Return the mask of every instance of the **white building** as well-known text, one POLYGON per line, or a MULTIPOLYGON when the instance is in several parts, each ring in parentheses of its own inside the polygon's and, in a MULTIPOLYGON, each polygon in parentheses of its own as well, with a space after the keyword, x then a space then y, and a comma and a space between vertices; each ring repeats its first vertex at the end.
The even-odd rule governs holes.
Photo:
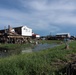
POLYGON ((70 33, 57 33, 56 36, 65 37, 70 37, 70 33))
POLYGON ((27 27, 28 26, 23 26, 19 27, 13 28, 15 30, 12 30, 19 34, 23 36, 32 36, 32 29, 27 27))
POLYGON ((23 26, 21 29, 21 33, 22 31, 21 35, 24 36, 32 36, 32 29, 27 27, 28 26, 23 26))

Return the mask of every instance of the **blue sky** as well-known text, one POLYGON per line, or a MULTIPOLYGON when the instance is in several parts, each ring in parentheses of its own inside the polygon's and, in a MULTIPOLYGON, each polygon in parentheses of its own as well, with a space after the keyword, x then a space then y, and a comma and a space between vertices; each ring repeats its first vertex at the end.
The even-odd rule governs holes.
POLYGON ((62 33, 70 33, 72 35, 76 35, 76 0, 0 0, 0 29, 3 29, 5 25, 7 28, 9 24, 10 26, 11 24, 11 27, 23 26, 25 25, 33 29, 33 33, 34 32, 41 35, 47 35, 51 33, 51 34, 62 33))

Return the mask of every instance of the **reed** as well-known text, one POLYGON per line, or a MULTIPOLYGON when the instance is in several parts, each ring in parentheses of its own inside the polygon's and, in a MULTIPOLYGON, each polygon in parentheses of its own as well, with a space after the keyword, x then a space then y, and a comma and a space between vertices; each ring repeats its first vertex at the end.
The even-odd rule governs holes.
POLYGON ((0 61, 0 75, 66 75, 65 73, 65 69, 64 69, 66 65, 66 63, 69 63, 67 62, 72 61, 70 54, 71 55, 76 53, 76 48, 75 44, 76 46, 76 41, 74 41, 69 44, 70 45, 70 49, 68 50, 67 50, 63 47, 65 47, 65 44, 63 44, 60 46, 58 46, 54 48, 41 51, 38 52, 28 53, 17 55, 12 56, 5 58, 1 58, 0 61))

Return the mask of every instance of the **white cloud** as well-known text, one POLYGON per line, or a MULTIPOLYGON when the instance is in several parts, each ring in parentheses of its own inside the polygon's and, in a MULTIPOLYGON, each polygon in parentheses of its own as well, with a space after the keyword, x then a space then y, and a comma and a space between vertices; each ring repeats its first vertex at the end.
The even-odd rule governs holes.
POLYGON ((26 5, 30 8, 41 11, 46 10, 72 10, 76 9, 76 1, 74 0, 49 0, 51 1, 45 0, 30 0, 28 1, 24 0, 26 1, 22 0, 21 1, 24 7, 26 7, 26 5), (26 2, 27 2, 27 3, 26 4, 26 2))
MULTIPOLYGON (((31 14, 36 18, 38 18, 39 21, 39 19, 44 20, 44 19, 49 20, 44 22, 51 22, 55 23, 53 22, 60 23, 58 22, 63 23, 67 23, 65 22, 69 23, 73 23, 76 24, 75 18, 76 20, 75 16, 72 16, 73 12, 72 14, 72 11, 76 10, 76 3, 75 5, 76 1, 74 0, 63 0, 65 1, 61 0, 53 0, 55 1, 52 0, 52 1, 48 3, 47 0, 33 0, 29 2, 27 0, 27 3, 28 7, 35 10, 33 13, 35 14, 31 14)), ((23 0, 23 6, 27 5, 26 4, 25 0, 24 2, 23 0)))

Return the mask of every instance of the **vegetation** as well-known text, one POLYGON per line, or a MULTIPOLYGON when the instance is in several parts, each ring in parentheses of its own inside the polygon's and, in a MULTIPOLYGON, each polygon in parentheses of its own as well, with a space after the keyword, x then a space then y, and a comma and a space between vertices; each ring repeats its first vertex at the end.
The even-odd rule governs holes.
MULTIPOLYGON (((14 50, 24 48, 28 47, 26 48, 33 47, 34 44, 28 43, 26 44, 0 44, 0 49, 12 50, 12 49, 14 50)), ((50 43, 48 44, 56 43, 60 43, 60 41, 55 41, 57 40, 53 41, 55 40, 51 41, 53 40, 49 41, 51 40, 38 40, 39 43, 50 43)))
POLYGON ((26 44, 0 44, 0 52, 5 52, 5 50, 8 54, 9 55, 13 55, 20 54, 22 49, 28 47, 26 48, 32 47, 32 45, 28 43, 26 44))
MULTIPOLYGON (((8 44, 0 44, 0 52, 7 52, 9 54, 6 56, 12 55, 16 55, 21 53, 21 51, 27 48, 34 48, 35 44, 36 43, 30 44, 32 43, 19 44, 10 44, 6 43, 8 44)), ((39 41, 41 40, 37 40, 39 43, 49 43, 49 44, 53 43, 57 43, 59 41, 45 41, 47 40, 41 41, 43 40, 39 41)), ((35 40, 32 42, 36 42, 36 40, 35 40)))
POLYGON ((0 44, 0 49, 3 48, 10 50, 11 49, 18 49, 24 47, 30 47, 32 45, 28 43, 26 44, 0 44))
POLYGON ((6 58, 1 58, 0 61, 0 75, 66 75, 65 71, 65 67, 68 63, 73 61, 74 59, 74 57, 76 53, 76 48, 75 44, 76 46, 76 41, 74 41, 69 44, 70 48, 71 49, 67 50, 65 48, 65 44, 63 44, 60 46, 58 46, 54 48, 41 51, 38 52, 28 53, 17 55, 6 58), (73 58, 72 56, 73 54, 73 58))
POLYGON ((56 43, 60 44, 62 42, 59 40, 41 40, 38 42, 43 43, 50 43, 48 44, 56 43))

